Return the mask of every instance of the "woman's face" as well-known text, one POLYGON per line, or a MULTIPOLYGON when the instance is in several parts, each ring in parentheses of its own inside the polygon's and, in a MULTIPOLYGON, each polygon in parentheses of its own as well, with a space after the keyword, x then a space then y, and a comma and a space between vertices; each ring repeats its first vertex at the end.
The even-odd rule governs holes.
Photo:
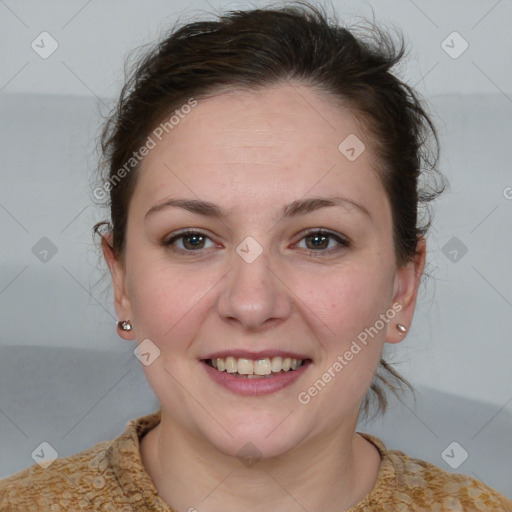
POLYGON ((375 169, 376 161, 370 146, 347 111, 337 108, 306 86, 282 85, 259 92, 232 92, 200 101, 145 157, 129 207, 124 266, 105 253, 114 276, 116 307, 120 319, 130 319, 134 327, 132 334, 141 345, 145 374, 160 402, 166 419, 226 454, 235 455, 248 441, 264 456, 279 455, 296 446, 330 434, 341 427, 354 428, 360 406, 378 367, 384 342, 397 342, 404 336, 396 330, 396 323, 411 324, 419 276, 413 264, 397 270, 393 242, 391 208, 375 169), (266 373, 273 368, 280 373, 261 378, 240 377, 209 365, 219 355, 230 371, 266 373), (287 357, 306 360, 297 370, 281 371, 287 357), (194 208, 165 205, 170 200, 190 203, 194 208), (331 207, 319 202, 301 204, 314 198, 334 201, 331 207), (195 233, 178 237, 185 228, 195 233))

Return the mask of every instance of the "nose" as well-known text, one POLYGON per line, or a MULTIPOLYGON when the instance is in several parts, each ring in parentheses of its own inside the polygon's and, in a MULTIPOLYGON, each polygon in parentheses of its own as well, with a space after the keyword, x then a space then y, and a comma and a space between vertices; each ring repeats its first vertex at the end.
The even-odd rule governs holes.
POLYGON ((257 259, 249 263, 236 253, 233 254, 233 267, 228 273, 218 300, 217 310, 219 315, 223 320, 238 324, 249 330, 260 330, 265 329, 272 325, 280 323, 290 316, 293 310, 292 293, 278 272, 272 269, 267 256, 264 251, 257 259))

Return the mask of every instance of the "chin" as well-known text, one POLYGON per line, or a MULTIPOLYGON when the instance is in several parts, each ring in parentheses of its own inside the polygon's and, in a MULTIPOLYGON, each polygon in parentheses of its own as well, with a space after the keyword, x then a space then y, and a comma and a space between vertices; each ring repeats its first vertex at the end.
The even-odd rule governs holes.
POLYGON ((297 446, 297 442, 292 439, 288 438, 275 439, 271 441, 264 436, 256 437, 244 436, 246 437, 235 437, 228 440, 224 439, 220 440, 213 439, 209 441, 215 449, 227 456, 238 458, 243 463, 249 466, 260 460, 266 460, 282 456, 288 453, 297 446))
POLYGON ((305 432, 296 430, 292 424, 286 425, 286 415, 274 416, 269 415, 266 421, 259 420, 249 417, 242 419, 237 423, 234 418, 227 422, 229 426, 228 433, 220 428, 212 431, 208 428, 201 433, 205 438, 215 449, 229 457, 238 457, 243 463, 246 458, 250 460, 265 459, 282 456, 296 447, 305 437, 305 432))

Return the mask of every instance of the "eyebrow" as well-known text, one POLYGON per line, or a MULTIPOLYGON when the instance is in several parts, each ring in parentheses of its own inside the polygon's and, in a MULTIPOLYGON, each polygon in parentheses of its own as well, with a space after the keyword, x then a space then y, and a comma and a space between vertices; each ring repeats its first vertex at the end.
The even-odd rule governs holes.
MULTIPOLYGON (((362 205, 346 197, 340 196, 330 196, 328 197, 316 197, 303 199, 294 201, 283 207, 281 215, 282 219, 304 215, 322 208, 340 206, 348 210, 356 210, 372 219, 369 211, 362 205)), ((145 220, 150 215, 168 208, 175 207, 179 207, 196 214, 222 219, 228 215, 217 205, 211 202, 201 200, 189 199, 172 198, 164 201, 151 207, 145 215, 145 220)))

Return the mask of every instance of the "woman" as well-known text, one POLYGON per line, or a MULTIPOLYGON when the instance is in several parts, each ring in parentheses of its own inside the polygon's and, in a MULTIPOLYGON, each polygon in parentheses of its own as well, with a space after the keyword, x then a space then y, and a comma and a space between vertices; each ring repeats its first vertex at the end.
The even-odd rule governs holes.
POLYGON ((215 21, 192 23, 178 29, 141 60, 124 87, 117 108, 104 127, 102 144, 108 176, 94 196, 108 194, 111 222, 95 225, 95 232, 106 226, 100 243, 113 280, 119 336, 134 341, 147 378, 162 406, 159 412, 131 421, 122 435, 76 455, 54 461, 46 470, 36 465, 1 482, 0 510, 50 510, 305 511, 512 510, 512 501, 470 476, 450 474, 430 464, 387 449, 381 440, 355 430, 359 415, 368 413, 373 400, 382 412, 387 404, 382 383, 393 390, 392 379, 404 381, 381 357, 384 344, 402 342, 411 324, 426 257, 425 225, 416 213, 440 192, 418 186, 426 172, 436 176, 436 160, 423 142, 430 133, 437 142, 436 131, 414 92, 389 72, 405 52, 377 29, 366 39, 332 23, 316 8, 301 3, 294 7, 233 12, 215 21))

